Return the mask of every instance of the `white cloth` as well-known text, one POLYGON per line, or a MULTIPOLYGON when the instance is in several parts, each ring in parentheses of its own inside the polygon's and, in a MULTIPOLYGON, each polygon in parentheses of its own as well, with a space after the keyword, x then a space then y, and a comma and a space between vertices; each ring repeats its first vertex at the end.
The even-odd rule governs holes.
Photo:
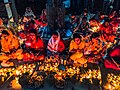
POLYGON ((50 51, 51 49, 50 48, 50 47, 54 49, 54 50, 51 51, 55 52, 58 51, 58 45, 60 41, 60 35, 58 31, 58 38, 55 42, 53 36, 49 39, 48 46, 47 47, 50 51))

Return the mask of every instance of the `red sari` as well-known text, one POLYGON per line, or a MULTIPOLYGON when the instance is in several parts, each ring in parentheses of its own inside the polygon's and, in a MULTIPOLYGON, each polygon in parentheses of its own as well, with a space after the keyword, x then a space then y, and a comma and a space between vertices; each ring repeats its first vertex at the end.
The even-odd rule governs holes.
POLYGON ((37 60, 43 60, 44 58, 44 56, 43 51, 40 50, 44 48, 44 44, 42 40, 43 39, 39 39, 35 42, 30 41, 29 37, 28 39, 25 43, 26 48, 32 49, 34 51, 39 52, 39 51, 43 53, 41 54, 40 55, 31 51, 25 52, 24 55, 24 61, 28 61, 28 60, 32 61, 37 60))

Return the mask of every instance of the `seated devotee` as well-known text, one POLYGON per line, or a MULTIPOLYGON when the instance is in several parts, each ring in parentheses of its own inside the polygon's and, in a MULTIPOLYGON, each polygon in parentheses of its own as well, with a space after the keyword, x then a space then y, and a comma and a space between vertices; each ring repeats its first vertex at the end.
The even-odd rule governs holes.
POLYGON ((99 33, 95 33, 97 32, 93 33, 90 37, 90 41, 87 43, 86 44, 85 50, 84 51, 84 55, 89 56, 89 58, 88 62, 90 62, 95 63, 97 58, 98 61, 100 59, 102 54, 103 54, 105 50, 105 46, 103 42, 101 41, 99 33))
POLYGON ((41 15, 40 14, 40 18, 43 22, 47 22, 47 13, 46 9, 43 9, 41 15))
POLYGON ((116 11, 113 11, 109 16, 110 20, 112 21, 116 21, 118 17, 118 15, 116 11))
POLYGON ((89 35, 90 30, 89 32, 89 23, 87 22, 87 18, 85 16, 82 20, 82 22, 80 22, 76 29, 75 28, 74 32, 79 32, 82 33, 85 37, 88 33, 89 35))
POLYGON ((25 48, 24 53, 24 59, 23 57, 24 61, 30 61, 28 60, 33 61, 37 61, 35 60, 39 61, 37 60, 43 60, 44 58, 44 44, 42 40, 42 39, 37 37, 37 33, 36 30, 32 29, 32 31, 31 29, 27 37, 26 36, 25 46, 24 50, 25 48))
POLYGON ((20 50, 19 42, 18 38, 14 35, 13 34, 10 30, 4 30, 2 31, 1 44, 1 50, 0 61, 2 61, 1 65, 5 67, 12 66, 13 66, 13 62, 9 62, 10 59, 14 59, 21 60, 23 59, 22 50, 21 48, 20 50))
POLYGON ((25 29, 26 33, 30 33, 28 32, 32 29, 36 29, 37 30, 38 29, 37 25, 34 20, 29 20, 24 26, 24 31, 25 29))
POLYGON ((113 28, 111 24, 110 23, 109 19, 107 18, 106 18, 104 23, 100 26, 100 30, 102 35, 102 40, 105 42, 112 42, 113 44, 115 37, 115 32, 113 32, 113 28))
POLYGON ((51 37, 48 42, 47 48, 48 50, 47 49, 47 54, 51 56, 51 55, 55 56, 59 55, 58 56, 62 54, 65 49, 65 46, 63 41, 60 37, 60 36, 59 32, 53 32, 52 36, 51 37))
POLYGON ((27 7, 25 12, 25 16, 30 17, 36 18, 35 17, 34 13, 30 7, 27 7))
POLYGON ((86 7, 81 15, 81 18, 87 17, 86 18, 88 22, 90 18, 90 15, 86 7))
POLYGON ((98 32, 99 30, 99 22, 95 19, 91 19, 93 20, 90 20, 89 24, 90 22, 90 31, 94 32, 98 32))
POLYGON ((22 21, 25 23, 29 21, 29 20, 33 20, 37 17, 34 15, 34 13, 30 7, 27 7, 22 21))
POLYGON ((70 59, 74 61, 74 63, 77 63, 82 64, 82 65, 87 63, 87 61, 83 54, 84 49, 85 45, 85 44, 86 43, 81 41, 81 36, 77 33, 76 32, 73 36, 73 39, 70 43, 69 51, 71 55, 70 54, 70 59))

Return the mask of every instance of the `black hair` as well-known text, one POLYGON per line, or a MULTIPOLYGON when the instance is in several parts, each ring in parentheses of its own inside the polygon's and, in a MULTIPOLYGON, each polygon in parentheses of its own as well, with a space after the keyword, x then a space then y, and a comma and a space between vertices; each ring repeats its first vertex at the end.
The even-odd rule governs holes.
POLYGON ((34 33, 37 37, 37 33, 36 29, 32 29, 28 32, 30 33, 34 33))
POLYGON ((74 33, 73 35, 73 39, 78 38, 82 39, 81 38, 81 37, 78 33, 74 33))
POLYGON ((53 32, 52 35, 54 35, 58 36, 58 32, 53 32))
POLYGON ((105 19, 105 22, 110 22, 110 20, 107 16, 105 19))
POLYGON ((90 36, 90 40, 92 40, 92 38, 96 38, 100 36, 100 34, 95 32, 96 33, 94 33, 90 36))
POLYGON ((88 10, 86 9, 85 8, 83 12, 88 13, 88 10))
POLYGON ((87 17, 85 16, 81 19, 84 21, 88 20, 87 19, 87 17))
POLYGON ((28 20, 28 24, 35 24, 35 21, 34 20, 30 20, 29 22, 28 20))
POLYGON ((9 33, 5 30, 3 30, 2 33, 3 34, 9 35, 9 33))

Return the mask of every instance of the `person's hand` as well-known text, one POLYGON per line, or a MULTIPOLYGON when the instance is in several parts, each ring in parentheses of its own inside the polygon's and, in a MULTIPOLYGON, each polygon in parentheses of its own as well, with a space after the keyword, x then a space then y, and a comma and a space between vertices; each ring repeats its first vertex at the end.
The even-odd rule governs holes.
POLYGON ((51 50, 55 53, 57 53, 57 50, 51 50))

